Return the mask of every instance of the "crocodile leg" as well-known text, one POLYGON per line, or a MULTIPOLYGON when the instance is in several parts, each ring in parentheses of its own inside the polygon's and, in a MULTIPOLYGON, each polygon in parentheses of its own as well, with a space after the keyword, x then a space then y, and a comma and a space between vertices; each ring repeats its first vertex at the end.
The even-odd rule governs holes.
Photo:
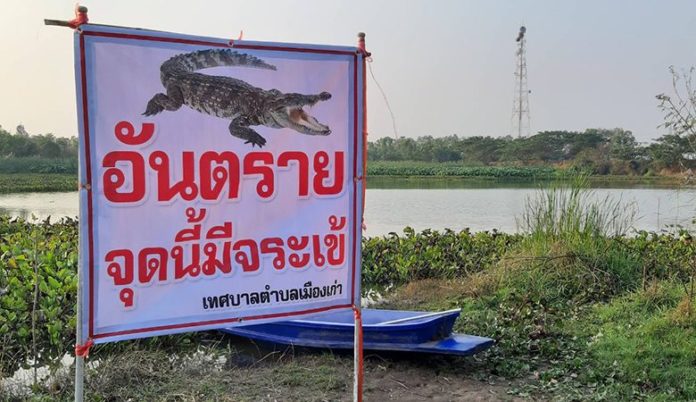
POLYGON ((266 144, 266 140, 259 134, 254 130, 250 128, 245 124, 247 119, 241 118, 237 118, 232 121, 229 126, 229 130, 231 135, 240 139, 245 140, 245 144, 250 142, 253 146, 257 145, 261 148, 266 144))
POLYGON ((175 86, 169 86, 167 89, 167 94, 159 93, 154 96, 148 103, 145 111, 142 115, 149 116, 157 114, 163 111, 163 110, 174 111, 178 110, 183 104, 184 99, 181 90, 175 86))

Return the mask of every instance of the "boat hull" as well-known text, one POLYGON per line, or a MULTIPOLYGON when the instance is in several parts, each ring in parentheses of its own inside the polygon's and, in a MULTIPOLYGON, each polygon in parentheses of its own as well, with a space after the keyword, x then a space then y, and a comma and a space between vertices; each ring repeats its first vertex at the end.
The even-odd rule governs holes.
MULTIPOLYGON (((408 311, 363 309, 363 345, 365 350, 374 350, 469 355, 490 347, 493 343, 492 339, 470 335, 452 334, 452 327, 459 314, 459 310, 440 313, 432 313, 408 311)), ((306 347, 337 349, 353 349, 354 329, 352 311, 344 311, 321 314, 307 319, 287 321, 227 328, 221 331, 268 343, 306 347)))

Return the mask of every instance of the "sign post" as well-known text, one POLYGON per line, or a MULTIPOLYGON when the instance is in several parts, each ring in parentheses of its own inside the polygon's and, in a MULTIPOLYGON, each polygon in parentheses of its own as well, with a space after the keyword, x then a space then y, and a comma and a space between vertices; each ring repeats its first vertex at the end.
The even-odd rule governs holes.
MULTIPOLYGON (((361 310, 361 300, 359 296, 354 305, 354 317, 355 315, 354 327, 354 402, 362 402, 364 373, 363 346, 363 334, 361 310)), ((362 54, 361 67, 363 91, 362 92, 362 128, 363 152, 362 171, 363 173, 361 178, 362 184, 362 209, 364 212, 365 204, 366 181, 367 171, 367 98, 366 69, 365 62, 372 55, 366 50, 365 37, 365 32, 358 32, 358 51, 362 54)), ((361 214, 361 229, 364 229, 364 224, 363 217, 361 214)))
POLYGON ((88 23, 84 7, 78 20, 57 24, 75 28, 75 64, 80 142, 80 218, 75 401, 83 399, 84 360, 92 344, 304 317, 327 311, 354 310, 356 315, 356 400, 362 400, 362 346, 360 312, 360 268, 365 166, 365 66, 364 35, 363 48, 229 40, 88 23))

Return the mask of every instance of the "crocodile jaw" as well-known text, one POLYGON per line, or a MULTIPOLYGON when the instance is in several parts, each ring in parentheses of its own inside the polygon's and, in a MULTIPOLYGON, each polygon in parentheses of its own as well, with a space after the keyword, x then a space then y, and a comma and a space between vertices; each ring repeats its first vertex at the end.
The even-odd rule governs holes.
POLYGON ((331 134, 330 128, 326 125, 322 124, 315 118, 308 113, 300 106, 286 107, 287 124, 288 123, 287 127, 302 133, 312 135, 321 135, 325 136, 331 134))

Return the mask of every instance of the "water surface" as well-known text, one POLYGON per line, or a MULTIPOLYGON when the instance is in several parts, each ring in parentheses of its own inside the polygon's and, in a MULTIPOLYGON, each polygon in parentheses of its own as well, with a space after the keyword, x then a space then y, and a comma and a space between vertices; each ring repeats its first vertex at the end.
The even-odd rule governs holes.
MULTIPOLYGON (((527 199, 538 193, 538 186, 532 183, 513 182, 505 183, 494 181, 430 180, 425 181, 401 180, 390 180, 380 188, 371 188, 367 190, 365 217, 367 227, 366 236, 376 236, 385 235, 391 232, 402 233, 404 227, 409 226, 417 230, 450 228, 456 230, 467 228, 476 231, 497 229, 506 232, 518 231, 516 218, 521 216, 527 199)), ((696 216, 696 188, 665 188, 661 186, 626 184, 621 188, 597 188, 593 190, 597 199, 609 196, 635 208, 637 212, 633 227, 637 229, 654 230, 665 230, 677 225, 693 229, 692 219, 696 216)), ((76 192, 62 193, 32 193, 0 195, 0 212, 29 219, 44 219, 50 215, 53 219, 67 216, 75 218, 78 214, 78 200, 76 192)), ((374 180, 369 183, 373 187, 381 183, 374 180)))

